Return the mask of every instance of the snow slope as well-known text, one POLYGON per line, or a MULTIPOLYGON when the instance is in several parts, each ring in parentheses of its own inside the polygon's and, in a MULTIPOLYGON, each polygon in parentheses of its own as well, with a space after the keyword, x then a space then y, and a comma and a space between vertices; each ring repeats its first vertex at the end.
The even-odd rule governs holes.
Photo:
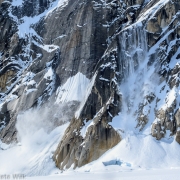
MULTIPOLYGON (((23 38, 27 35, 29 35, 33 36, 34 35, 38 37, 37 33, 34 30, 32 26, 33 25, 40 21, 39 20, 45 16, 46 16, 50 15, 52 11, 56 10, 58 8, 62 8, 66 6, 68 2, 68 0, 57 0, 53 2, 52 1, 48 1, 51 3, 49 8, 42 13, 38 15, 32 17, 28 17, 26 16, 21 19, 21 21, 15 16, 11 13, 11 10, 9 13, 10 16, 17 22, 18 26, 18 35, 23 38)), ((12 6, 20 6, 24 3, 23 0, 13 0, 12 2, 12 6)))
POLYGON ((58 88, 56 94, 57 94, 57 98, 56 103, 72 101, 74 100, 77 101, 82 101, 84 98, 87 91, 88 86, 90 82, 90 81, 86 76, 79 72, 74 76, 69 78, 66 83, 58 88))
POLYGON ((90 180, 94 179, 103 180, 110 180, 108 179, 115 180, 167 180, 171 179, 175 180, 179 180, 179 171, 180 169, 163 169, 159 170, 142 170, 128 171, 120 172, 122 171, 110 172, 106 171, 102 173, 87 173, 89 172, 83 173, 74 172, 72 173, 63 173, 58 175, 42 177, 33 177, 29 178, 28 176, 27 180, 56 180, 60 179, 67 180, 72 180, 76 179, 81 180, 90 180))
MULTIPOLYGON (((73 173, 71 169, 61 174, 53 175, 60 172, 52 160, 53 153, 61 139, 64 132, 68 125, 66 124, 51 130, 47 129, 48 125, 43 120, 42 115, 35 112, 34 115, 26 113, 19 117, 17 126, 20 143, 17 145, 12 145, 0 144, 0 174, 24 173, 28 176, 47 175, 53 176, 26 178, 31 180, 42 179, 68 179, 66 180, 77 179, 121 179, 134 180, 147 179, 145 180, 161 179, 165 180, 170 178, 179 179, 180 155, 180 145, 168 134, 160 141, 155 140, 151 135, 151 123, 155 120, 153 114, 150 112, 151 120, 141 132, 136 127, 137 123, 134 119, 133 114, 129 110, 135 111, 138 105, 143 99, 143 97, 151 91, 158 92, 163 85, 157 86, 157 81, 158 77, 154 73, 154 66, 147 70, 144 65, 148 60, 148 54, 143 54, 146 58, 137 71, 132 70, 135 64, 131 64, 131 71, 124 75, 129 76, 127 81, 119 87, 120 91, 124 95, 123 104, 124 109, 119 115, 114 118, 111 124, 119 133, 123 139, 117 146, 107 152, 97 160, 78 169, 73 173), (142 94, 138 93, 141 86, 142 94)), ((57 99, 56 103, 68 102, 73 100, 81 102, 81 106, 76 113, 77 118, 94 84, 95 76, 90 80, 86 78, 83 74, 79 73, 68 79, 66 83, 57 89, 57 99)), ((24 17, 22 23, 18 25, 20 38, 28 34, 37 35, 30 25, 37 23, 43 15, 48 15, 56 8, 66 4, 68 0, 55 1, 48 10, 36 17, 24 17)), ((153 16, 159 6, 162 6, 166 1, 161 0, 140 17, 136 26, 141 26, 141 21, 149 15, 153 16)), ((172 104, 173 99, 179 91, 179 89, 174 89, 168 93, 168 105, 172 104)), ((12 5, 17 6, 21 5, 22 1, 14 0, 12 5)), ((138 49, 139 55, 146 52, 146 47, 138 49)), ((50 68, 44 78, 52 77, 52 72, 50 68)), ((49 52, 49 45, 38 45, 49 52)), ((145 107, 144 113, 151 111, 151 107, 145 107)), ((128 50, 132 53, 137 50, 136 45, 134 49, 128 50)), ((82 133, 84 137, 87 128, 86 126, 82 133)), ((169 66, 175 66, 175 59, 169 66)), ((159 101, 159 106, 163 106, 164 102, 159 101)), ((146 39, 142 36, 139 42, 146 39)), ((150 51, 151 54, 155 48, 154 46, 150 51)), ((132 58, 129 59, 130 63, 132 63, 132 58)), ((137 32, 142 34, 142 32, 137 32)))

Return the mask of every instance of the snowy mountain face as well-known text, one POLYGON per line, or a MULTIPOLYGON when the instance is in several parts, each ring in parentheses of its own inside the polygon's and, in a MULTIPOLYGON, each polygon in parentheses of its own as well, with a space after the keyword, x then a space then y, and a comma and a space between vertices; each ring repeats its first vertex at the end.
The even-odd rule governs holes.
MULTIPOLYGON (((96 169, 93 164, 85 165, 95 160, 99 166, 117 165, 131 167, 152 167, 159 166, 159 159, 163 160, 163 166, 180 166, 180 107, 180 81, 180 0, 174 0, 51 0, 12 0, 6 1, 0 0, 0 139, 0 158, 10 155, 25 158, 25 164, 21 163, 16 169, 10 168, 8 172, 5 166, 2 173, 24 171, 27 175, 39 175, 51 173, 55 165, 60 169, 65 169, 81 167, 96 169), (176 158, 172 161, 174 153, 176 158), (147 153, 148 159, 143 153, 147 153)), ((4 165, 0 161, 0 167, 4 165)))

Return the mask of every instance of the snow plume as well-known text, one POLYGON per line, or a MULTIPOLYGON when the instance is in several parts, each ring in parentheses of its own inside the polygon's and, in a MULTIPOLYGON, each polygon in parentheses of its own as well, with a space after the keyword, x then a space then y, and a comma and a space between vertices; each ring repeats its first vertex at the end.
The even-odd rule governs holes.
POLYGON ((134 74, 140 67, 138 66, 142 65, 146 58, 148 48, 147 45, 146 39, 147 39, 146 35, 146 31, 143 29, 143 25, 140 23, 129 27, 122 31, 119 35, 119 41, 120 49, 119 53, 120 65, 120 73, 122 77, 125 81, 129 76, 135 75, 134 74))
MULTIPOLYGON (((158 52, 160 44, 168 35, 162 37, 160 41, 153 46, 148 51, 146 39, 146 33, 141 25, 138 21, 136 24, 128 27, 119 34, 120 38, 120 69, 122 80, 119 89, 123 99, 122 104, 122 110, 119 115, 113 118, 111 125, 121 134, 122 140, 117 146, 107 152, 95 163, 90 167, 87 166, 87 170, 96 171, 99 164, 103 169, 103 161, 111 170, 110 165, 116 165, 117 170, 121 169, 125 166, 130 169, 134 169, 138 168, 142 169, 157 168, 170 168, 179 167, 180 163, 179 155, 180 149, 179 144, 175 141, 174 137, 170 136, 170 131, 166 131, 166 136, 159 141, 152 137, 151 132, 151 125, 155 119, 155 110, 159 110, 164 105, 169 107, 175 98, 179 90, 174 88, 167 94, 167 90, 168 90, 166 82, 162 82, 162 80, 157 72, 161 65, 158 59, 158 52), (154 65, 151 58, 155 59, 154 65), (159 98, 160 102, 155 102, 159 98), (166 96, 167 95, 167 102, 165 102, 166 96), (165 87, 163 93, 163 86, 165 87), (134 29, 133 26, 137 26, 134 29)), ((174 62, 177 63, 177 58, 175 61, 172 57, 170 65, 174 62)), ((176 58, 179 51, 174 56, 176 58)), ((174 63, 171 67, 174 68, 174 63)))
MULTIPOLYGON (((124 163, 128 167, 130 163, 130 168, 138 168, 136 167, 147 168, 157 167, 161 162, 162 156, 169 158, 169 156, 172 152, 167 150, 168 145, 172 143, 172 148, 178 145, 172 140, 174 139, 169 140, 165 139, 169 143, 163 142, 159 145, 154 138, 150 136, 151 130, 151 124, 155 118, 154 110, 155 106, 155 101, 153 100, 153 96, 159 84, 159 76, 155 70, 155 64, 148 66, 150 55, 148 52, 146 38, 147 40, 146 33, 141 25, 135 28, 130 26, 126 31, 121 33, 120 43, 121 47, 120 56, 120 67, 122 79, 121 85, 119 87, 120 92, 122 95, 122 110, 119 115, 114 118, 111 124, 115 129, 119 131, 123 140, 114 149, 109 152, 107 156, 103 156, 102 161, 109 162, 113 160, 118 160, 124 167, 124 163), (146 123, 145 119, 142 123, 139 119, 144 117, 148 118, 146 123), (156 147, 154 152, 146 147, 156 147), (148 97, 152 98, 150 103, 148 97), (162 150, 164 153, 160 154, 162 150), (128 30, 129 33, 125 34, 128 30), (159 161, 158 165, 155 164, 159 161)), ((164 162, 163 166, 170 166, 170 162, 164 162)), ((172 165, 176 166, 180 164, 176 163, 172 165)), ((175 153, 178 154, 179 147, 175 153)), ((169 161, 173 163, 175 161, 169 161)))
POLYGON ((22 173, 28 176, 39 175, 46 175, 53 174, 59 171, 55 166, 55 164, 52 158, 53 154, 57 147, 68 125, 77 106, 77 103, 73 102, 69 102, 68 104, 64 103, 65 104, 54 105, 51 103, 45 105, 45 106, 38 109, 31 109, 18 115, 16 127, 18 132, 17 135, 19 143, 16 145, 7 145, 0 142, 0 173, 11 174, 22 173))
MULTIPOLYGON (((126 31, 120 33, 120 66, 122 80, 120 85, 119 90, 122 95, 122 110, 118 116, 114 117, 112 122, 110 123, 120 134, 122 138, 121 142, 116 146, 105 153, 97 160, 79 169, 82 173, 84 171, 93 173, 98 172, 110 172, 114 171, 116 172, 126 170, 138 169, 169 168, 176 168, 180 166, 180 145, 175 141, 174 137, 170 137, 168 133, 161 141, 156 140, 151 134, 151 125, 155 118, 156 98, 153 99, 154 95, 163 99, 165 98, 165 95, 160 93, 160 89, 164 84, 160 82, 160 77, 156 71, 159 65, 157 61, 151 65, 147 65, 150 59, 152 54, 156 57, 156 51, 159 45, 157 44, 148 51, 145 32, 141 26, 134 28, 131 25, 126 31), (142 125, 137 129, 138 117, 142 117, 144 114, 148 119, 147 124, 142 125)), ((173 100, 176 92, 174 88, 168 95, 170 100, 173 100)), ((169 100, 168 105, 172 103, 169 100)), ((176 53, 175 57, 177 57, 176 53)))
POLYGON ((18 115, 17 120, 16 129, 17 127, 18 136, 18 140, 22 143, 34 143, 34 141, 43 142, 44 139, 46 139, 46 135, 47 135, 54 129, 58 126, 66 123, 69 121, 68 116, 66 111, 64 114, 64 110, 68 107, 66 105, 62 105, 58 107, 54 107, 53 110, 46 106, 39 109, 31 109, 18 115), (41 132, 42 134, 42 136, 38 136, 40 135, 41 132), (31 138, 34 137, 34 139, 31 138))
MULTIPOLYGON (((127 31, 122 31, 119 36, 120 52, 120 74, 122 78, 121 84, 119 88, 122 94, 123 102, 122 108, 121 117, 120 116, 121 122, 117 121, 119 127, 124 130, 128 130, 123 126, 125 126, 129 129, 136 127, 137 122, 134 121, 136 118, 134 113, 138 111, 139 105, 143 100, 145 96, 154 91, 154 85, 155 83, 152 74, 154 74, 154 71, 149 70, 147 66, 148 58, 148 49, 146 39, 147 39, 145 30, 143 28, 141 23, 130 27, 125 30, 127 31)), ((116 125, 114 125, 117 129, 117 123, 116 125)))

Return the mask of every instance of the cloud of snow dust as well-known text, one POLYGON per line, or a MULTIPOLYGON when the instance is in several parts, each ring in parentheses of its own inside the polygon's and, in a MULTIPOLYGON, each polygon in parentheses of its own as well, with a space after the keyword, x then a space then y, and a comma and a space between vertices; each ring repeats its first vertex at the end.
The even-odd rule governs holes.
POLYGON ((37 108, 31 109, 18 115, 17 120, 16 126, 18 134, 18 141, 22 143, 23 144, 31 143, 35 143, 40 144, 46 141, 48 134, 52 131, 57 127, 62 125, 70 121, 73 116, 73 114, 75 110, 76 105, 75 101, 70 103, 65 103, 57 105, 52 105, 51 103, 40 108, 37 108))
POLYGON ((45 104, 43 107, 31 109, 22 113, 18 115, 16 127, 17 131, 17 135, 19 143, 18 144, 6 145, 0 141, 0 173, 9 174, 15 174, 21 172, 27 176, 44 175, 48 175, 53 174, 59 172, 59 169, 57 169, 54 162, 52 158, 55 151, 64 134, 65 131, 68 126, 71 119, 77 106, 77 102, 70 102, 66 103, 55 105, 53 103, 45 104))

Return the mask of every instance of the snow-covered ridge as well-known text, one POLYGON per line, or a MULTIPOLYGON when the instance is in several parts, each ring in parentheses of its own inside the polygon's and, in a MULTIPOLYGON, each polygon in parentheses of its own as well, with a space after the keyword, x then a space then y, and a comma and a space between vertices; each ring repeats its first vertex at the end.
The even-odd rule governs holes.
MULTIPOLYGON (((41 19, 41 18, 49 16, 53 11, 59 8, 63 8, 67 5, 69 0, 57 0, 53 1, 51 0, 50 3, 49 8, 42 13, 38 15, 34 15, 33 17, 28 17, 26 16, 21 19, 19 19, 11 13, 11 8, 10 6, 10 10, 9 14, 17 24, 18 26, 18 34, 20 38, 24 38, 26 36, 24 35, 29 35, 34 36, 32 35, 39 37, 32 26, 39 22, 41 19)), ((25 3, 25 0, 13 0, 12 2, 12 6, 23 6, 23 3, 25 3)))

